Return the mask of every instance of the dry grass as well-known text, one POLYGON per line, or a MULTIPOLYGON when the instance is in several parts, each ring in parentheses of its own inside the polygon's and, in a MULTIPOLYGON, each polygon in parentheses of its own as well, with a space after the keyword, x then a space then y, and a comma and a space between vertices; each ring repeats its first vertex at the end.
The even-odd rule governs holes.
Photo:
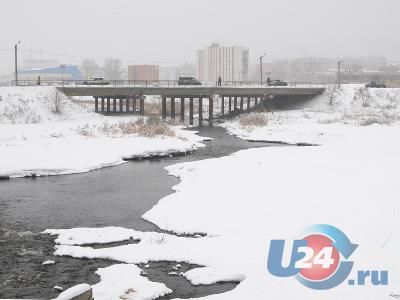
POLYGON ((251 113, 249 114, 241 115, 239 118, 239 124, 240 124, 242 128, 247 128, 262 127, 267 125, 267 117, 265 113, 251 113))
POLYGON ((336 116, 331 118, 318 119, 318 123, 322 124, 341 123, 356 125, 361 126, 367 126, 375 124, 389 125, 400 120, 400 116, 394 111, 387 110, 383 109, 381 110, 377 110, 362 108, 357 110, 344 112, 340 116, 336 116))
POLYGON ((170 124, 162 122, 159 118, 153 117, 149 117, 146 119, 140 119, 136 121, 123 122, 110 124, 111 123, 105 122, 101 126, 94 125, 90 126, 89 124, 78 128, 78 133, 84 136, 90 137, 94 137, 100 135, 104 135, 108 136, 117 137, 125 135, 136 135, 144 137, 152 137, 163 136, 174 137, 175 133, 170 124))

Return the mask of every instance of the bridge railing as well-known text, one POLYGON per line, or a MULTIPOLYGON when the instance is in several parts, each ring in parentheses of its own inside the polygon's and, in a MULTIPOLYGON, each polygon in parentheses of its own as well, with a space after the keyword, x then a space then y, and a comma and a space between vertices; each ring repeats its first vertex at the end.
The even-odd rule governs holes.
MULTIPOLYGON (((142 81, 130 80, 105 80, 101 81, 85 80, 40 80, 40 84, 37 80, 24 80, 18 80, 18 86, 39 86, 74 87, 152 87, 156 88, 161 87, 177 87, 182 88, 205 87, 218 87, 217 82, 202 82, 201 85, 179 85, 179 81, 175 80, 142 81)), ((221 87, 232 87, 255 88, 266 87, 275 88, 288 87, 321 88, 326 87, 327 83, 311 82, 288 82, 286 86, 267 86, 267 84, 262 85, 258 82, 244 81, 226 81, 221 83, 221 87)), ((12 85, 16 85, 16 81, 12 81, 12 85)))

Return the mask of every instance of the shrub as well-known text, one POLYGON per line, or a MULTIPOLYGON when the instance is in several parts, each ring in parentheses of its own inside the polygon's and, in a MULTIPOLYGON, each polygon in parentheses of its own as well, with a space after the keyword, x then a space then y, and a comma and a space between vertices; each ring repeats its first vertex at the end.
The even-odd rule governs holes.
POLYGON ((241 115, 239 118, 239 124, 240 124, 242 128, 255 127, 262 127, 267 125, 267 117, 265 113, 252 113, 245 115, 241 115))

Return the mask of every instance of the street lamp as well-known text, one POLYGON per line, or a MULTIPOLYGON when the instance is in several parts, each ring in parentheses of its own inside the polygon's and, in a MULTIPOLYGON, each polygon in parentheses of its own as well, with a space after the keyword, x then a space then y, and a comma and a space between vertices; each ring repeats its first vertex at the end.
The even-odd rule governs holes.
POLYGON ((60 67, 62 71, 61 76, 62 86, 64 86, 64 76, 65 68, 68 66, 65 64, 61 64, 60 67))
POLYGON ((17 56, 18 50, 18 46, 21 42, 22 41, 17 41, 19 42, 15 44, 15 84, 17 87, 18 83, 18 60, 17 56))
POLYGON ((341 85, 341 63, 343 63, 343 60, 339 60, 341 61, 338 61, 338 86, 340 89, 341 85))
POLYGON ((264 54, 261 56, 260 56, 259 60, 260 58, 260 81, 262 87, 263 84, 263 72, 262 65, 262 61, 264 57, 265 55, 266 57, 266 53, 264 54))

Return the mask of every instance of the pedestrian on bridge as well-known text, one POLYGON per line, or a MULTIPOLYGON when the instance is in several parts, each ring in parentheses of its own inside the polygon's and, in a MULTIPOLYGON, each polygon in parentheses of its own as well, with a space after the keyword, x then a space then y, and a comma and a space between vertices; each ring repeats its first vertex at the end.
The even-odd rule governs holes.
POLYGON ((221 75, 220 77, 219 75, 218 82, 218 86, 221 87, 222 83, 221 75))

